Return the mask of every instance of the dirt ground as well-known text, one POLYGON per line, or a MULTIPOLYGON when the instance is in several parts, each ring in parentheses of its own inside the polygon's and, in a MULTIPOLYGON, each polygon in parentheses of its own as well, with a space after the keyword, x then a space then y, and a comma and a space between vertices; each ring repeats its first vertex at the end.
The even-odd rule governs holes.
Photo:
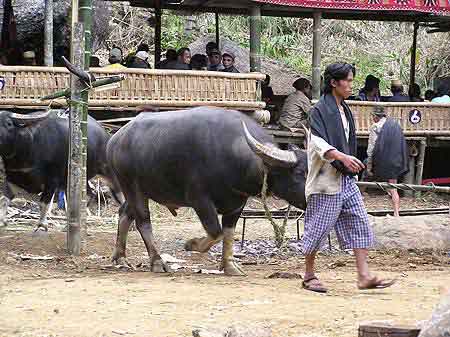
MULTIPOLYGON (((274 336, 313 337, 356 337, 359 324, 370 321, 380 321, 398 324, 415 325, 429 317, 440 296, 440 287, 450 284, 450 272, 448 256, 434 252, 372 252, 370 259, 372 269, 383 276, 398 278, 398 282, 393 288, 381 291, 358 291, 355 286, 353 257, 344 253, 319 256, 319 275, 331 290, 326 296, 301 290, 301 279, 270 279, 266 277, 276 271, 301 273, 304 264, 301 256, 274 256, 268 260, 239 256, 249 276, 235 278, 193 272, 193 268, 217 269, 219 256, 184 252, 183 247, 184 240, 202 234, 201 225, 194 219, 186 222, 193 214, 188 210, 182 211, 181 221, 168 217, 165 210, 156 208, 153 213, 155 230, 162 251, 183 260, 186 268, 171 274, 159 275, 149 272, 145 248, 137 232, 130 233, 128 248, 129 260, 137 270, 116 269, 110 266, 109 258, 115 239, 114 226, 90 226, 80 257, 69 257, 65 251, 65 233, 52 229, 47 233, 42 232, 32 233, 32 223, 28 229, 17 230, 13 226, 0 232, 0 336, 144 336, 159 337, 192 336, 192 330, 198 327, 225 327, 233 323, 254 324, 271 327, 274 336), (22 260, 21 255, 46 256, 52 260, 22 260)), ((252 221, 248 227, 248 240, 254 240, 272 237, 271 228, 267 221, 252 221)), ((294 226, 289 225, 289 235, 294 236, 294 226)), ((238 225, 237 239, 241 229, 238 225)))

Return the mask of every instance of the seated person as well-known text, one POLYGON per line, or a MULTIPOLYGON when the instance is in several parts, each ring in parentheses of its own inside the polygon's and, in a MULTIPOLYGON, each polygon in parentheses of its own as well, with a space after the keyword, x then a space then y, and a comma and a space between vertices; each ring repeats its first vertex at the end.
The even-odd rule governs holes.
POLYGON ((267 103, 265 104, 269 104, 272 102, 274 94, 272 87, 270 85, 271 78, 270 75, 266 74, 266 78, 265 79, 262 83, 261 87, 262 91, 262 100, 267 103))
POLYGON ((224 69, 221 70, 222 72, 239 73, 239 72, 235 66, 234 67, 235 60, 235 56, 233 53, 229 52, 225 52, 222 56, 222 62, 224 69))
POLYGON ((308 114, 311 108, 312 86, 309 80, 303 78, 299 78, 292 84, 296 91, 287 97, 283 106, 279 121, 281 126, 289 130, 294 132, 302 128, 302 124, 306 126, 308 125, 308 114))
POLYGON ((436 96, 436 92, 435 94, 434 90, 429 89, 427 90, 426 91, 424 95, 426 103, 427 102, 431 102, 436 96))
POLYGON ((211 71, 220 71, 224 69, 224 68, 221 62, 221 52, 217 49, 212 49, 208 55, 209 64, 208 66, 208 70, 211 71))
POLYGON ((207 59, 206 55, 200 54, 196 54, 192 56, 191 61, 191 66, 192 70, 207 70, 208 59, 207 59))
POLYGON ((91 56, 90 59, 90 67, 100 67, 100 62, 99 58, 95 56, 91 56))
POLYGON ((212 50, 216 49, 219 50, 219 47, 217 43, 211 41, 206 44, 205 51, 206 55, 209 56, 212 50))
POLYGON ((422 102, 424 101, 421 96, 421 90, 419 85, 415 83, 414 83, 410 86, 409 91, 410 102, 422 102))
POLYGON ((391 82, 391 91, 393 96, 387 98, 387 102, 409 102, 409 98, 404 92, 403 83, 399 80, 394 80, 392 81, 391 82))
POLYGON ((191 62, 191 53, 189 48, 181 48, 177 53, 178 57, 178 61, 176 66, 175 69, 182 70, 190 70, 191 68, 190 64, 191 62))
POLYGON ((361 89, 360 90, 358 95, 356 98, 361 101, 372 101, 379 102, 380 100, 380 89, 379 91, 380 80, 374 76, 372 75, 368 75, 365 80, 365 84, 363 88, 361 89))
POLYGON ((175 63, 176 63, 178 58, 177 51, 174 49, 167 49, 166 54, 166 58, 158 63, 155 68, 158 69, 172 69, 169 67, 174 67, 175 63))
POLYGON ((129 66, 129 68, 145 69, 149 69, 151 67, 150 66, 148 62, 149 54, 145 51, 138 51, 131 62, 129 66))
POLYGON ((122 60, 122 52, 121 48, 117 47, 113 47, 110 51, 109 57, 108 60, 109 64, 104 67, 106 69, 125 69, 125 67, 121 64, 122 60))
POLYGON ((437 90, 437 94, 435 98, 433 98, 431 102, 434 103, 450 103, 449 89, 448 88, 446 84, 442 83, 443 84, 440 84, 437 90))
POLYGON ((25 51, 23 54, 23 62, 25 66, 35 66, 37 65, 36 60, 36 55, 34 51, 25 51))

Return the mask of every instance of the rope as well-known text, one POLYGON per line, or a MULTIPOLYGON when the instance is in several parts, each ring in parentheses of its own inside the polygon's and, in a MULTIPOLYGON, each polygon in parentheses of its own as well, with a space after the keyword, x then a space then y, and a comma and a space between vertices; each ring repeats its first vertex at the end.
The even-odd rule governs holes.
POLYGON ((424 187, 430 191, 432 192, 436 192, 439 190, 437 186, 432 182, 427 185, 411 185, 402 183, 398 184, 394 184, 387 182, 357 182, 357 185, 359 185, 363 187, 376 187, 386 192, 390 189, 397 189, 403 191, 411 191, 418 192, 423 191, 424 187), (423 189, 418 189, 414 186, 421 186, 422 188, 423 189))
POLYGON ((288 206, 287 212, 281 227, 277 225, 273 219, 270 211, 267 204, 267 195, 268 185, 267 180, 268 174, 268 170, 264 165, 264 173, 263 184, 261 192, 261 196, 266 216, 270 222, 273 228, 275 235, 275 239, 278 247, 281 247, 284 241, 285 234, 285 230, 290 210, 291 205, 288 206))

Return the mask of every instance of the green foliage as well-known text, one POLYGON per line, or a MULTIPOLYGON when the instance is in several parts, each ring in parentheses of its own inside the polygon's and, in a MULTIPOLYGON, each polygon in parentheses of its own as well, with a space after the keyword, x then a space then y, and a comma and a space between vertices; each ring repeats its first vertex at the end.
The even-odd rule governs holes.
POLYGON ((162 15, 162 26, 164 29, 161 38, 161 43, 163 50, 170 48, 177 50, 190 44, 195 38, 195 36, 186 36, 184 29, 185 20, 183 16, 180 16, 172 14, 162 15))

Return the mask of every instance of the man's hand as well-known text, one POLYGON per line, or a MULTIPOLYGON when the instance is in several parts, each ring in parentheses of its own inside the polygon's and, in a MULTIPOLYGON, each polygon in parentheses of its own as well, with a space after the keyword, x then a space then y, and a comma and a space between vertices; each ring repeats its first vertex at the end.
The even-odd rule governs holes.
POLYGON ((341 161, 347 169, 356 174, 365 168, 364 164, 358 159, 355 157, 348 155, 336 150, 332 150, 328 152, 325 155, 327 159, 332 159, 341 161))

